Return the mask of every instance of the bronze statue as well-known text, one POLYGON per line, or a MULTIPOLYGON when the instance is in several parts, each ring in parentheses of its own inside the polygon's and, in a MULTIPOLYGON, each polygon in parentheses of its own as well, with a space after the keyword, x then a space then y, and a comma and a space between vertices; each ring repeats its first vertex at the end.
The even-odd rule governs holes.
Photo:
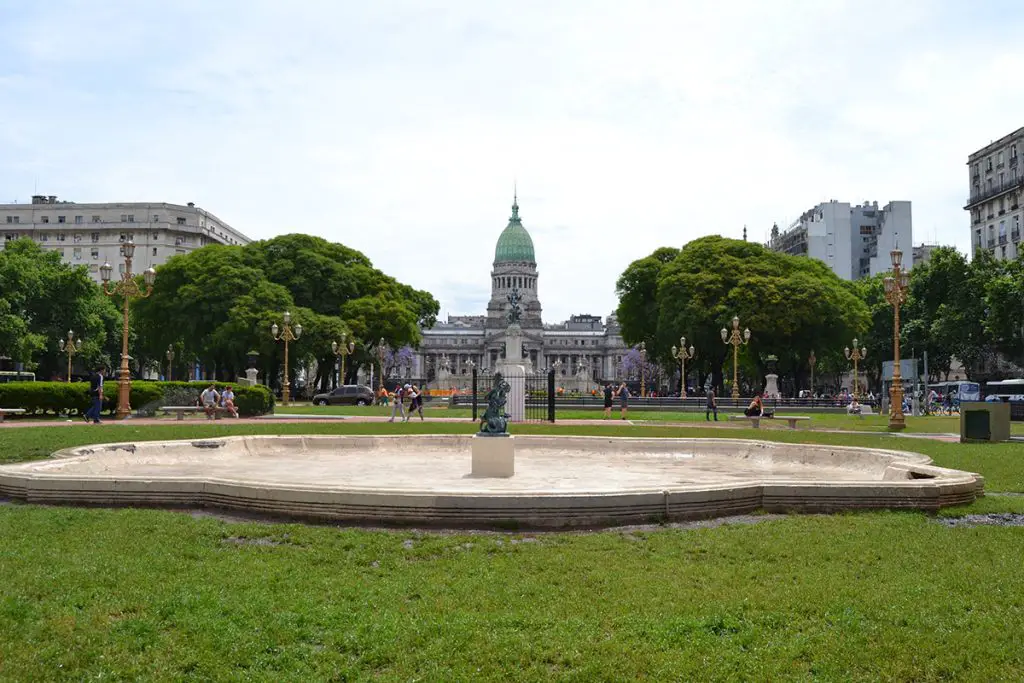
POLYGON ((521 320, 522 310, 519 304, 521 300, 521 296, 517 288, 513 288, 507 297, 509 304, 509 309, 506 317, 509 325, 516 324, 521 320))
POLYGON ((480 434, 494 436, 507 435, 507 422, 510 415, 504 411, 510 386, 500 373, 495 373, 493 387, 486 395, 487 407, 481 419, 480 434))

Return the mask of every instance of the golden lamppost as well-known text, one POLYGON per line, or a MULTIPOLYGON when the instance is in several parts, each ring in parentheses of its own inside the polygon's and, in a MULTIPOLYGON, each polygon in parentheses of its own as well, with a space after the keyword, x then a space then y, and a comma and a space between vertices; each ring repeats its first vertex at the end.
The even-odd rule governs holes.
POLYGON ((172 381, 172 364, 175 357, 175 353, 172 344, 169 344, 166 352, 166 356, 168 363, 167 377, 167 381, 172 381))
POLYGON ((380 389, 384 390, 384 373, 385 345, 385 341, 383 337, 381 337, 378 342, 378 355, 380 370, 380 377, 379 379, 380 389))
POLYGON ((346 344, 347 334, 341 334, 341 343, 336 342, 332 342, 331 346, 333 354, 340 359, 340 368, 339 372, 338 385, 343 386, 345 379, 345 358, 349 355, 354 352, 355 345, 354 341, 348 341, 346 344))
POLYGON ((815 394, 814 377, 814 373, 817 359, 813 350, 811 350, 808 361, 810 368, 810 390, 812 401, 815 394))
POLYGON ((901 430, 906 428, 905 417, 903 410, 903 391, 900 364, 900 346, 899 342, 900 328, 900 305, 906 301, 907 293, 909 286, 909 274, 902 269, 902 253, 897 244, 891 254, 892 274, 884 278, 885 298, 894 308, 894 330, 893 334, 894 362, 892 384, 890 388, 890 417, 888 426, 890 430, 901 430))
POLYGON ((680 348, 673 346, 671 350, 672 356, 681 361, 681 384, 680 397, 686 399, 686 384, 685 379, 686 375, 685 366, 686 361, 694 358, 695 350, 692 345, 687 348, 685 335, 680 338, 680 348))
POLYGON ((67 370, 66 381, 71 382, 72 357, 81 350, 83 341, 80 337, 76 344, 74 340, 73 330, 68 330, 66 342, 63 338, 58 340, 59 347, 61 351, 67 354, 67 370))
POLYGON ((640 360, 640 376, 641 386, 640 393, 641 397, 645 397, 646 393, 645 374, 645 368, 646 346, 644 341, 639 344, 640 360))
POLYGON ((843 350, 848 360, 852 360, 853 364, 853 397, 859 400, 859 381, 858 362, 866 357, 866 347, 858 347, 858 338, 853 338, 853 347, 852 351, 848 346, 843 350))
POLYGON ((284 346, 283 382, 282 391, 282 405, 288 405, 290 398, 290 388, 288 373, 288 345, 290 341, 295 341, 301 336, 302 330, 301 324, 296 323, 294 330, 290 324, 291 319, 290 312, 283 312, 283 329, 281 329, 279 335, 279 328, 276 323, 272 324, 271 329, 272 337, 276 340, 283 340, 284 346))
POLYGON ((747 328, 740 332, 740 321, 737 315, 732 318, 732 327, 731 334, 726 328, 722 328, 720 332, 723 343, 733 346, 734 350, 733 355, 734 364, 733 383, 731 395, 734 400, 740 399, 740 392, 738 382, 738 348, 742 345, 748 344, 751 336, 751 331, 747 328))
POLYGON ((147 268, 143 273, 145 289, 139 287, 132 271, 132 263, 135 247, 133 241, 129 240, 122 245, 122 250, 125 260, 125 265, 120 281, 111 284, 112 266, 106 261, 100 268, 103 292, 108 296, 121 296, 123 300, 122 346, 117 407, 115 413, 116 419, 122 419, 130 415, 130 379, 128 345, 129 323, 129 307, 131 298, 145 298, 151 294, 156 275, 154 268, 147 268))

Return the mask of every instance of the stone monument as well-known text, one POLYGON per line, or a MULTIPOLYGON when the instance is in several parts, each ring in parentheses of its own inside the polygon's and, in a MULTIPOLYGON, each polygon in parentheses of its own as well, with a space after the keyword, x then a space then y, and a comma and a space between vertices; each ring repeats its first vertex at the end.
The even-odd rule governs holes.
POLYGON ((525 379, 528 372, 528 361, 524 361, 522 356, 523 340, 522 330, 519 323, 522 313, 519 303, 521 299, 517 288, 508 295, 509 309, 506 317, 508 324, 505 335, 505 357, 498 362, 498 373, 511 382, 505 382, 509 386, 508 395, 508 406, 511 422, 522 422, 525 418, 525 379))
POLYGON ((514 438, 506 431, 510 415, 504 411, 511 386, 500 373, 495 373, 492 389, 486 395, 487 407, 481 419, 480 432, 472 437, 472 476, 481 477, 510 477, 514 475, 514 438))
POLYGON ((769 371, 766 375, 766 382, 763 397, 774 399, 780 398, 780 394, 777 382, 778 376, 775 372, 775 368, 777 360, 777 356, 771 355, 767 359, 767 363, 769 371))

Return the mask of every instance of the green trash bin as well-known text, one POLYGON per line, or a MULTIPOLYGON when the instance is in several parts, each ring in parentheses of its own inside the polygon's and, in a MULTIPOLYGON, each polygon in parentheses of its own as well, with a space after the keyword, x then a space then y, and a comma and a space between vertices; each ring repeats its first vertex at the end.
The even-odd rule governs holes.
POLYGON ((964 428, 962 437, 968 440, 974 440, 989 441, 991 438, 991 412, 982 410, 969 410, 964 413, 964 428))
POLYGON ((993 442, 1010 440, 1010 404, 999 402, 963 402, 961 406, 960 431, 961 441, 986 441, 993 442))

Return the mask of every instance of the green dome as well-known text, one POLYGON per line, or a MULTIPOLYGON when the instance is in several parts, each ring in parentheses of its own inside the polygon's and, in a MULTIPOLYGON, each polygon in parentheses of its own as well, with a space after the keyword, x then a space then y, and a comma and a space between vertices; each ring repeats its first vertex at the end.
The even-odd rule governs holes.
POLYGON ((522 224, 518 214, 518 205, 515 199, 512 208, 512 215, 507 226, 500 235, 496 245, 494 262, 524 262, 535 263, 535 256, 533 243, 529 234, 522 224))

